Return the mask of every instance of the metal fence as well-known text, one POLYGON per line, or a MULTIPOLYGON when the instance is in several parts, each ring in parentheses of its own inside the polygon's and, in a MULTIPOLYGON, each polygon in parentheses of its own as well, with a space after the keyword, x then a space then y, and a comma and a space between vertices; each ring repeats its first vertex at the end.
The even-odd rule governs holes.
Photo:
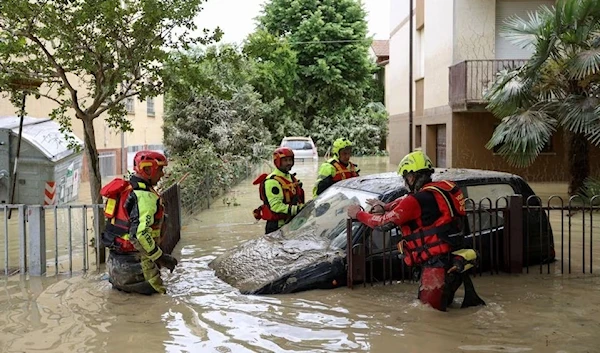
MULTIPOLYGON (((35 276, 87 271, 93 268, 98 269, 105 260, 105 250, 98 240, 102 223, 104 220, 103 205, 59 205, 49 206, 1 205, 0 209, 3 213, 4 225, 4 234, 1 252, 4 256, 2 273, 7 276, 19 273, 23 274, 28 273, 35 276), (13 217, 9 219, 8 214, 12 208, 13 217), (14 217, 14 213, 18 213, 18 217, 14 217)), ((181 220, 180 188, 177 183, 162 193, 167 216, 163 225, 163 235, 159 241, 165 252, 171 253, 180 238, 181 220)))
POLYGON ((254 173, 255 169, 261 166, 246 160, 231 161, 226 165, 232 170, 226 175, 231 175, 231 177, 210 178, 206 178, 198 181, 186 182, 182 188, 181 195, 181 207, 183 222, 185 218, 194 214, 201 210, 210 208, 213 199, 230 191, 231 188, 254 173))
MULTIPOLYGON (((496 275, 502 272, 524 274, 535 273, 545 275, 591 274, 600 272, 600 267, 594 263, 594 259, 600 258, 599 240, 593 237, 600 229, 600 195, 587 199, 575 195, 567 200, 555 195, 545 201, 534 195, 524 201, 519 194, 494 200, 485 198, 477 202, 471 199, 466 200, 467 214, 465 225, 466 232, 465 243, 466 247, 475 249, 479 255, 479 264, 473 273, 496 275)), ((394 281, 412 281, 418 278, 419 269, 407 267, 399 257, 397 245, 402 236, 396 229, 384 232, 365 228, 357 233, 354 221, 349 219, 347 225, 347 244, 352 244, 346 248, 347 266, 347 285, 351 288, 356 284, 392 283, 394 281)))

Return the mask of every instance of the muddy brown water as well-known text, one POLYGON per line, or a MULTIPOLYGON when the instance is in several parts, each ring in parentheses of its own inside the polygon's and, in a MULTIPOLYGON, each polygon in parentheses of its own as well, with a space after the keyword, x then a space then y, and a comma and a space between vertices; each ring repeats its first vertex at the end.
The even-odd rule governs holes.
MULTIPOLYGON (((245 296, 215 277, 208 263, 228 248, 263 234, 264 224, 254 222, 250 212, 257 204, 257 191, 249 180, 234 188, 227 197, 241 206, 226 205, 219 198, 210 209, 197 214, 184 228, 182 239, 175 252, 181 263, 173 274, 162 272, 170 292, 164 296, 127 295, 111 289, 104 273, 27 279, 16 276, 3 279, 3 290, 0 296, 0 352, 412 352, 600 352, 600 278, 593 275, 485 275, 473 279, 479 293, 488 303, 486 307, 459 309, 460 291, 453 308, 444 314, 422 305, 416 300, 417 284, 407 283, 351 289, 316 290, 288 295, 245 296)), ((357 159, 363 174, 394 170, 385 158, 357 159)), ((311 191, 317 168, 317 163, 297 163, 295 168, 307 191, 311 191)), ((540 184, 533 187, 542 195, 554 193, 565 186, 540 184)))

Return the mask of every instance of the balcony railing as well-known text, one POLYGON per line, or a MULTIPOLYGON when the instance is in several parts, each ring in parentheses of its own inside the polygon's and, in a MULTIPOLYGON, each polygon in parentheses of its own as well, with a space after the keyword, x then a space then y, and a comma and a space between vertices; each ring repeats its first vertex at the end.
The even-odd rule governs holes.
POLYGON ((491 86, 495 79, 496 74, 503 69, 511 69, 519 67, 525 64, 528 60, 520 59, 512 60, 466 60, 450 67, 449 72, 449 101, 453 111, 467 111, 484 110, 487 102, 483 97, 486 90, 491 86))

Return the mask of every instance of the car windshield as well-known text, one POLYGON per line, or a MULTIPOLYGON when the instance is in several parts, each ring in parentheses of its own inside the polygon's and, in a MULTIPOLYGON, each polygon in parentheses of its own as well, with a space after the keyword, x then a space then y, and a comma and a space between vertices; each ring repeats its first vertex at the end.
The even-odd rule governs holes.
POLYGON ((305 140, 288 140, 283 142, 283 147, 288 147, 292 149, 293 150, 312 150, 312 145, 309 141, 305 140))
MULTIPOLYGON (((346 229, 347 209, 349 205, 358 204, 367 210, 371 208, 366 203, 366 199, 378 199, 380 195, 368 192, 340 187, 332 186, 325 191, 314 200, 308 203, 292 221, 281 228, 283 236, 287 239, 312 235, 324 240, 330 240, 330 247, 337 248, 343 248, 346 244, 346 229)), ((361 225, 359 222, 354 222, 353 232, 361 225)))

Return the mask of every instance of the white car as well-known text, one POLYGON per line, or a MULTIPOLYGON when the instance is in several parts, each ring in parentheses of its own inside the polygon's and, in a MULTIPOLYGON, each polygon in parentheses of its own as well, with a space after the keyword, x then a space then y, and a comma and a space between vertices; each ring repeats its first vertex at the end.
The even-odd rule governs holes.
POLYGON ((304 160, 311 159, 317 162, 318 158, 318 153, 314 143, 311 137, 284 137, 281 143, 280 147, 288 147, 292 149, 294 153, 295 160, 304 160))

